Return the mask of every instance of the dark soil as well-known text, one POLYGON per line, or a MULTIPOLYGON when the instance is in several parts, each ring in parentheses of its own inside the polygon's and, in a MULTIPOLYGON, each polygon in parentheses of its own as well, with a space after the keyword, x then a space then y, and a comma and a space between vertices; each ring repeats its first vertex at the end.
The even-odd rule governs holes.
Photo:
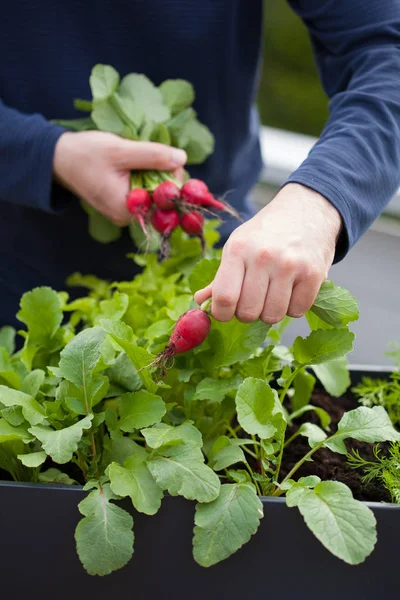
MULTIPOLYGON (((362 482, 362 469, 351 469, 345 455, 337 454, 323 447, 315 453, 311 462, 307 462, 296 472, 295 479, 313 474, 324 480, 335 480, 345 483, 352 491, 355 498, 359 500, 379 502, 391 502, 390 495, 379 482, 373 481, 367 484, 362 482)), ((359 405, 350 394, 337 398, 330 397, 324 390, 316 389, 313 393, 311 404, 325 409, 331 417, 331 434, 337 430, 337 424, 345 412, 355 408, 359 405)), ((300 436, 290 443, 284 453, 280 480, 289 473, 292 468, 310 449, 307 438, 300 436)), ((345 442, 348 450, 356 449, 365 460, 375 460, 373 449, 375 445, 351 439, 345 442)), ((296 431, 302 422, 312 422, 319 425, 319 420, 315 413, 309 413, 298 419, 295 426, 288 427, 287 434, 287 439, 296 431)), ((381 449, 385 450, 385 444, 380 444, 381 449)))

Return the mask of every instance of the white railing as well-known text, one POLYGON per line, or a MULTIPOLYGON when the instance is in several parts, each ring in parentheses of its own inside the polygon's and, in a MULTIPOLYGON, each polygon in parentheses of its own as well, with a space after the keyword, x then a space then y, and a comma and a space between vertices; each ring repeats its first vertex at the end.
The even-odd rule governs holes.
MULTIPOLYGON (((262 153, 265 166, 261 180, 266 183, 276 186, 280 186, 287 178, 303 161, 307 156, 312 147, 318 139, 311 136, 286 131, 268 127, 262 127, 261 134, 261 141, 262 153)), ((384 214, 400 217, 400 189, 385 209, 384 214)))

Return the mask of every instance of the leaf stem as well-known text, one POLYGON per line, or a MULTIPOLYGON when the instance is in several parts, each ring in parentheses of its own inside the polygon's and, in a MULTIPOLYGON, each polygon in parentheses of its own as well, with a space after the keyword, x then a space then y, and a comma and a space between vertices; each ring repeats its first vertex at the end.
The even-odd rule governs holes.
MULTIPOLYGON (((328 438, 319 443, 315 446, 301 459, 297 462, 286 476, 281 483, 285 482, 292 478, 296 471, 318 450, 326 443, 326 441, 331 439, 335 436, 331 436, 331 438, 328 438)), ((278 488, 271 494, 274 496, 281 496, 285 491, 278 488)))
POLYGON ((281 391, 279 397, 281 404, 283 404, 283 402, 287 393, 290 388, 290 387, 298 373, 298 372, 304 367, 300 366, 295 368, 295 369, 291 375, 288 379, 285 385, 281 391))

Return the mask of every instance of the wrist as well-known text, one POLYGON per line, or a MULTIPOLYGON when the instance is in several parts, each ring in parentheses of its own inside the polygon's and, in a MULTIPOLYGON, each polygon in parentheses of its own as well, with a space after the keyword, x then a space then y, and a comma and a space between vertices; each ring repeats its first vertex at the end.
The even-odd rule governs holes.
POLYGON ((286 200, 291 206, 303 204, 311 214, 313 220, 319 217, 332 235, 336 243, 343 229, 343 220, 341 215, 337 208, 324 196, 311 188, 299 183, 287 183, 278 193, 275 198, 281 203, 280 194, 284 195, 286 200))
POLYGON ((54 150, 53 161, 53 179, 59 184, 68 189, 71 189, 70 182, 71 165, 73 164, 73 158, 76 133, 66 132, 59 137, 54 150))

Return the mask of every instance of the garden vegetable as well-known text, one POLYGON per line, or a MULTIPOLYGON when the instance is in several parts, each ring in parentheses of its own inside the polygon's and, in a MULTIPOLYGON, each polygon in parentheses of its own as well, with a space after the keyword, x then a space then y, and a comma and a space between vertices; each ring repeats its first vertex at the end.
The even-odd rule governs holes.
POLYGON ((150 194, 145 190, 141 188, 133 188, 129 193, 126 200, 126 205, 129 212, 136 218, 139 223, 142 230, 147 239, 148 233, 145 221, 148 218, 152 204, 152 199, 150 194))
POLYGON ((170 181, 164 181, 154 190, 153 195, 154 204, 161 210, 171 210, 176 208, 176 203, 180 196, 180 191, 178 187, 174 182, 170 181))
POLYGON ((179 214, 176 210, 161 211, 160 209, 156 209, 153 214, 151 219, 151 223, 155 230, 162 235, 162 239, 159 254, 159 260, 160 262, 166 258, 168 258, 170 253, 170 248, 169 239, 172 232, 175 229, 179 226, 180 219, 179 214))
POLYGON ((209 190, 207 185, 202 181, 198 179, 189 179, 183 186, 181 190, 181 198, 183 202, 194 205, 200 210, 203 209, 211 209, 232 214, 235 218, 239 218, 238 213, 229 204, 216 199, 209 190))
POLYGON ((201 214, 197 212, 192 211, 183 214, 181 218, 181 224, 182 230, 186 233, 190 235, 199 237, 203 254, 205 250, 205 241, 203 231, 204 222, 204 218, 201 214))

